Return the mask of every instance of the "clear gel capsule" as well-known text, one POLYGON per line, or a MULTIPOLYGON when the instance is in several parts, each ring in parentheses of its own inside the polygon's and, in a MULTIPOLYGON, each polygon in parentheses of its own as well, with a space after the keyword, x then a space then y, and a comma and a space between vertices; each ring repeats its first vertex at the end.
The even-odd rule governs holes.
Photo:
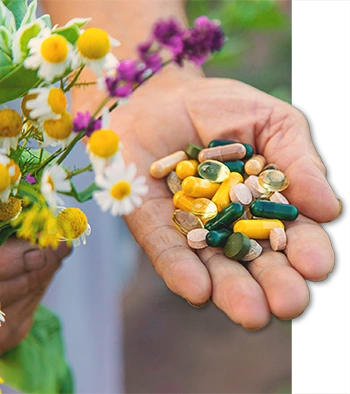
MULTIPOLYGON (((229 140, 215 139, 210 142, 208 146, 210 148, 218 146, 228 145, 238 143, 240 142, 231 141, 229 140)), ((252 146, 248 144, 242 144, 245 146, 246 150, 246 154, 244 157, 244 159, 248 159, 252 157, 254 153, 254 150, 252 146)), ((230 170, 233 171, 235 170, 230 170)))
POLYGON ((180 179, 177 175, 175 171, 172 171, 167 177, 167 184, 170 191, 174 194, 175 194, 182 189, 182 179, 180 179))
POLYGON ((176 165, 176 173, 179 178, 183 180, 184 179, 189 176, 193 176, 197 174, 198 162, 197 160, 183 160, 176 165))
POLYGON ((184 179, 182 183, 182 189, 186 195, 199 198, 200 197, 205 197, 211 199, 214 195, 220 186, 219 184, 213 183, 205 179, 200 178, 191 176, 184 179))
POLYGON ((198 174, 203 178, 215 183, 221 183, 226 180, 229 176, 230 175, 230 171, 228 167, 221 162, 214 160, 207 160, 199 164, 198 169, 198 174))
POLYGON ((284 220, 289 221, 293 221, 297 218, 299 213, 297 208, 293 205, 289 204, 282 204, 270 201, 262 200, 256 200, 251 204, 250 208, 250 212, 256 217, 284 220))
POLYGON ((177 210, 173 213, 172 218, 172 220, 176 228, 182 233, 186 235, 188 234, 188 232, 194 229, 199 228, 203 228, 203 224, 199 218, 194 215, 190 212, 185 211, 181 210, 177 210))
POLYGON ((210 231, 217 230, 223 228, 230 228, 235 220, 236 220, 242 216, 244 212, 243 206, 237 202, 232 203, 222 211, 218 213, 216 217, 212 219, 205 224, 205 228, 210 231))
POLYGON ((280 220, 274 219, 266 219, 258 220, 252 219, 254 220, 240 220, 235 223, 233 228, 234 232, 240 232, 246 235, 247 237, 255 239, 269 239, 271 229, 279 227, 284 228, 283 224, 280 220))
POLYGON ((234 160, 241 159, 245 156, 246 152, 246 148, 242 144, 238 143, 237 144, 233 144, 204 149, 199 153, 198 158, 199 161, 202 162, 206 160, 218 160, 222 162, 226 161, 230 161, 234 160))
POLYGON ((206 198, 196 198, 192 203, 189 211, 201 219, 203 223, 214 218, 217 214, 218 213, 217 208, 217 206, 210 200, 206 198))
POLYGON ((266 170, 262 172, 261 172, 258 177, 258 181, 261 186, 268 191, 272 192, 281 191, 285 190, 289 185, 289 181, 284 173, 278 170, 266 170))
POLYGON ((185 193, 183 190, 179 190, 173 197, 173 202, 176 208, 186 211, 190 211, 191 210, 191 206, 195 198, 187 195, 185 193))
POLYGON ((150 173, 154 178, 158 178, 159 179, 164 177, 168 175, 171 171, 175 170, 176 166, 179 162, 183 160, 187 160, 188 158, 187 154, 183 151, 177 151, 172 154, 162 158, 156 161, 151 165, 150 169, 150 173))
POLYGON ((263 171, 268 170, 280 170, 278 166, 276 164, 272 163, 268 164, 263 168, 263 171))

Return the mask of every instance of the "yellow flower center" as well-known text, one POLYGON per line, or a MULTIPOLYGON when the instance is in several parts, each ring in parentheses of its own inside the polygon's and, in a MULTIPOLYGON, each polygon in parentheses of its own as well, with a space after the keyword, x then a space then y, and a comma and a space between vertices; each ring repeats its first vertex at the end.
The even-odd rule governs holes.
POLYGON ((57 64, 61 63, 65 61, 68 55, 68 45, 67 41, 63 36, 57 35, 53 35, 43 40, 41 47, 41 54, 44 59, 45 60, 50 63, 57 64))
POLYGON ((124 181, 120 181, 112 187, 110 193, 114 199, 121 200, 123 199, 131 194, 131 186, 129 182, 124 181))
POLYGON ((11 184, 15 184, 17 182, 21 175, 21 172, 19 167, 16 162, 12 159, 9 160, 11 161, 7 164, 7 168, 9 169, 13 167, 14 167, 14 173, 10 178, 10 182, 11 184))
POLYGON ((73 123, 72 116, 67 112, 63 112, 60 119, 56 120, 50 119, 44 121, 43 126, 46 133, 50 137, 56 140, 63 140, 67 138, 71 135, 73 127, 73 123))
MULTIPOLYGON (((31 109, 27 109, 26 106, 28 101, 33 100, 36 98, 37 98, 38 94, 26 94, 23 98, 21 102, 21 109, 23 114, 26 118, 30 118, 30 113, 32 111, 31 109)), ((33 120, 37 120, 37 118, 31 118, 33 120)))
POLYGON ((4 109, 0 110, 0 137, 14 137, 18 136, 21 132, 22 128, 22 119, 19 113, 18 113, 14 110, 6 108, 7 109, 4 109))
POLYGON ((4 192, 9 186, 10 184, 10 175, 9 175, 7 167, 1 164, 0 165, 0 193, 4 192))
POLYGON ((86 215, 80 209, 76 208, 68 208, 61 211, 58 215, 57 220, 58 230, 59 236, 70 240, 78 238, 86 231, 88 225, 88 221, 86 215))
POLYGON ((98 28, 87 28, 80 36, 77 42, 77 47, 82 56, 88 59, 93 60, 97 60, 101 59, 106 56, 110 49, 110 42, 108 34, 104 31, 98 28))
POLYGON ((61 114, 66 111, 67 103, 66 96, 62 90, 57 88, 51 88, 48 97, 48 103, 55 114, 61 114))
POLYGON ((97 156, 103 158, 109 158, 113 156, 118 150, 119 146, 119 138, 116 133, 111 130, 107 129, 101 129, 93 132, 89 140, 89 148, 92 153, 97 156))
POLYGON ((14 218, 21 212, 22 208, 22 203, 20 199, 12 197, 9 197, 9 201, 7 202, 0 202, 0 221, 5 221, 10 220, 14 218))

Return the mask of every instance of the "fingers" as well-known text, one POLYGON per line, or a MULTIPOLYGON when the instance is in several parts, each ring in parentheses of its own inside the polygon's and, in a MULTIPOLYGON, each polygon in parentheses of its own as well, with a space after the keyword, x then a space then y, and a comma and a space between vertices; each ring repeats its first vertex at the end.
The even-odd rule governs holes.
POLYGON ((286 254, 293 267, 307 280, 316 281, 324 280, 333 269, 334 265, 334 253, 328 235, 319 224, 300 215, 297 220, 286 225, 286 232, 288 241, 286 250, 286 254))
POLYGON ((222 310, 235 322, 242 325, 245 329, 255 330, 263 327, 269 322, 270 316, 270 309, 263 291, 258 284, 241 264, 233 260, 226 258, 221 250, 208 247, 202 250, 198 251, 198 254, 208 269, 212 279, 213 287, 212 299, 215 305, 222 310))
POLYGON ((258 258, 247 264, 249 271, 262 288, 267 298, 270 309, 275 316, 281 319, 288 320, 298 317, 305 309, 309 302, 309 291, 306 283, 302 276, 290 265, 285 255, 279 252, 274 252, 268 248, 264 248, 263 254, 258 258))
POLYGON ((175 293, 188 300, 193 304, 201 304, 207 301, 211 295, 211 280, 207 270, 195 253, 188 247, 186 237, 175 228, 171 220, 171 217, 174 210, 171 198, 159 198, 148 200, 142 207, 133 214, 126 218, 129 227, 135 238, 143 248, 149 257, 157 273, 162 277, 169 288, 175 293))

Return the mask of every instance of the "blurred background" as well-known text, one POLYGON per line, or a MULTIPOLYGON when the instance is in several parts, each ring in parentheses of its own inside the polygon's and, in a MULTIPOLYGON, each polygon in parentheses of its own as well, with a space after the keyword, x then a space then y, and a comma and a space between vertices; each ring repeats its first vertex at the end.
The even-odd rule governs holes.
MULTIPOLYGON (((291 393, 291 322, 282 322, 273 318, 267 327, 257 332, 249 332, 229 320, 226 315, 209 303, 203 309, 194 309, 184 300, 171 293, 154 271, 146 256, 141 253, 136 273, 132 274, 131 283, 126 290, 123 301, 125 381, 126 393, 245 393, 256 394, 291 393)), ((221 20, 225 32, 229 39, 223 50, 206 65, 205 71, 208 76, 235 78, 289 102, 291 98, 291 2, 280 0, 193 0, 187 2, 190 24, 197 16, 204 15, 221 20)))

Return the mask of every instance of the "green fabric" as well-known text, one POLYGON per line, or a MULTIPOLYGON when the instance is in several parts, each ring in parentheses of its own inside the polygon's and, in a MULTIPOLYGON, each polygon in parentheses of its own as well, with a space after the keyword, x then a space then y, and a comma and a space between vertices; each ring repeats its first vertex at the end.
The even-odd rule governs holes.
POLYGON ((25 339, 16 347, 3 355, 0 359, 0 376, 4 379, 6 384, 17 390, 28 393, 46 394, 57 393, 73 393, 73 381, 71 372, 65 360, 62 340, 60 323, 57 317, 50 311, 46 308, 40 305, 34 316, 34 323, 30 332, 25 339))

